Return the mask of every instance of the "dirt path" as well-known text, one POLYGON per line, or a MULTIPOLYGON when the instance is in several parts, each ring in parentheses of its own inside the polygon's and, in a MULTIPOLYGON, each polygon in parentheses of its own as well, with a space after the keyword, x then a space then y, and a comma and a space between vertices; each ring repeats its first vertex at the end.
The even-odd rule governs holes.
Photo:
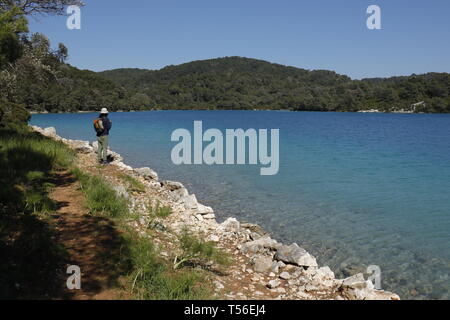
MULTIPOLYGON (((78 182, 68 173, 58 173, 54 182, 56 186, 50 197, 57 203, 58 209, 54 216, 59 243, 66 248, 68 256, 66 263, 66 268, 71 265, 79 266, 81 271, 81 290, 68 290, 65 281, 61 285, 61 294, 54 299, 95 300, 127 299, 125 292, 119 288, 120 277, 126 269, 120 265, 120 258, 126 249, 121 236, 114 226, 113 222, 107 219, 88 215, 86 210, 84 196, 80 190, 78 182)), ((71 275, 64 275, 65 279, 71 275)))

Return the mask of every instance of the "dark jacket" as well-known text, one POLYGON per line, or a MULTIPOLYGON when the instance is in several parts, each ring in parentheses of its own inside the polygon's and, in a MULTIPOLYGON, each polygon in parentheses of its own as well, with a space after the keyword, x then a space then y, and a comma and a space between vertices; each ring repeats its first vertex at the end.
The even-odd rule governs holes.
POLYGON ((102 121, 104 129, 102 132, 98 132, 97 135, 98 137, 102 136, 106 136, 109 135, 109 131, 111 130, 112 126, 112 121, 107 117, 109 116, 100 116, 100 118, 102 121))

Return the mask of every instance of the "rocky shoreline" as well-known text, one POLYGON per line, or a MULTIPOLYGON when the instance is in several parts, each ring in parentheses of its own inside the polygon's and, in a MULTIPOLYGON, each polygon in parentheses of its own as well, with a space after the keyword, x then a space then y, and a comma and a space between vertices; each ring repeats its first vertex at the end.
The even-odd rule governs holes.
MULTIPOLYGON (((243 300, 250 299, 307 300, 325 299, 340 300, 400 300, 399 296, 393 293, 375 289, 373 283, 365 279, 362 273, 343 279, 337 279, 329 266, 319 267, 315 257, 295 243, 288 245, 277 242, 256 225, 240 222, 233 217, 219 224, 216 220, 213 208, 201 204, 181 183, 172 181, 160 181, 157 173, 149 168, 133 168, 125 164, 119 154, 109 151, 112 171, 116 170, 122 174, 130 175, 142 182, 147 187, 144 194, 130 194, 125 187, 114 175, 105 174, 104 178, 112 182, 117 193, 129 199, 131 210, 139 213, 140 219, 132 226, 141 232, 148 223, 146 213, 149 199, 158 204, 172 207, 173 214, 165 222, 162 230, 169 228, 177 233, 186 227, 208 241, 214 242, 220 247, 229 252, 237 264, 230 267, 227 275, 217 275, 213 282, 218 299, 243 300)), ((46 136, 65 143, 79 154, 79 166, 83 169, 92 168, 96 163, 97 143, 62 138, 57 135, 55 128, 41 128, 33 126, 32 130, 46 136)), ((170 256, 172 234, 166 234, 168 241, 161 241, 160 246, 167 248, 160 253, 164 256, 170 256)))

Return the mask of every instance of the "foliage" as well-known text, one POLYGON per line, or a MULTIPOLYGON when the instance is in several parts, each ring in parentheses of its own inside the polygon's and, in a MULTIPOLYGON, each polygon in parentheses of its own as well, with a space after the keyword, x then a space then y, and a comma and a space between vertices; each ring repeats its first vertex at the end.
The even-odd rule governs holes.
POLYGON ((13 10, 9 11, 0 11, 0 70, 4 68, 9 63, 13 62, 20 57, 22 49, 20 42, 20 37, 23 33, 28 32, 27 22, 18 8, 14 8, 13 10))
POLYGON ((158 226, 156 222, 157 219, 164 219, 170 216, 173 212, 171 208, 167 206, 165 206, 161 207, 160 203, 158 202, 154 207, 150 201, 147 207, 148 209, 148 220, 147 224, 146 229, 149 229, 154 228, 158 226))
POLYGON ((86 197, 86 204, 91 214, 97 214, 108 217, 119 218, 128 214, 129 213, 128 206, 128 201, 124 198, 118 195, 115 190, 110 187, 100 176, 92 176, 85 174, 79 169, 76 168, 71 171, 76 177, 79 180, 81 189, 86 197))
POLYGON ((5 101, 0 100, 0 129, 7 129, 20 130, 20 128, 24 127, 24 124, 29 120, 30 116, 29 112, 21 105, 16 104, 5 101))
POLYGON ((73 153, 63 144, 28 131, 24 127, 19 131, 0 129, 0 255, 2 262, 0 266, 0 299, 31 298, 31 299, 42 298, 46 294, 52 294, 51 289, 62 287, 56 283, 61 280, 54 272, 64 266, 66 254, 64 250, 55 240, 56 232, 48 222, 50 216, 58 207, 49 195, 54 186, 54 172, 67 167, 72 161, 73 153))
POLYGON ((127 183, 128 187, 128 191, 141 193, 145 192, 145 186, 140 181, 133 177, 128 174, 125 174, 125 173, 120 176, 123 181, 127 183))
POLYGON ((228 57, 217 59, 191 62, 177 66, 170 66, 157 71, 137 69, 120 69, 102 72, 101 75, 127 88, 135 98, 139 94, 140 99, 136 98, 139 105, 131 108, 138 109, 225 109, 238 110, 242 109, 261 110, 274 109, 304 111, 355 111, 373 109, 390 112, 400 110, 422 112, 450 112, 450 75, 445 73, 433 73, 386 79, 373 79, 353 80, 348 77, 330 71, 320 70, 311 71, 257 60, 237 57, 228 57), (426 103, 414 109, 412 105, 422 101, 426 103))
POLYGON ((183 270, 175 272, 167 268, 167 263, 159 258, 158 251, 150 239, 144 237, 134 238, 128 237, 130 250, 130 262, 133 267, 133 270, 130 275, 132 292, 137 299, 154 300, 202 300, 210 298, 210 293, 204 286, 198 285, 204 280, 204 276, 200 273, 189 270, 183 270))
POLYGON ((227 254, 221 250, 220 250, 211 242, 206 242, 192 234, 185 228, 181 233, 178 238, 180 245, 181 250, 181 254, 177 255, 174 260, 174 269, 177 269, 184 265, 189 263, 200 264, 204 264, 210 261, 220 264, 225 265, 229 264, 229 258, 227 254))
POLYGON ((0 0, 0 11, 5 11, 17 8, 21 9, 25 14, 29 15, 40 14, 57 15, 61 15, 65 13, 65 7, 71 5, 75 5, 82 6, 84 5, 83 1, 77 0, 0 0))

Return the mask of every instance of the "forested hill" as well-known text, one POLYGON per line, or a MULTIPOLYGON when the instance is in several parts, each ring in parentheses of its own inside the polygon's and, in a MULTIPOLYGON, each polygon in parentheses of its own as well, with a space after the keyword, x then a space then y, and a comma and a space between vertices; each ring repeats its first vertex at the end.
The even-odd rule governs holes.
POLYGON ((433 73, 385 79, 375 79, 353 80, 346 76, 331 71, 319 70, 312 71, 270 63, 265 61, 238 57, 223 58, 191 62, 177 66, 169 66, 159 70, 127 69, 119 69, 101 72, 100 75, 113 81, 129 90, 130 106, 134 109, 273 109, 335 111, 355 111, 373 109, 384 111, 450 112, 450 75, 446 73, 433 73))

